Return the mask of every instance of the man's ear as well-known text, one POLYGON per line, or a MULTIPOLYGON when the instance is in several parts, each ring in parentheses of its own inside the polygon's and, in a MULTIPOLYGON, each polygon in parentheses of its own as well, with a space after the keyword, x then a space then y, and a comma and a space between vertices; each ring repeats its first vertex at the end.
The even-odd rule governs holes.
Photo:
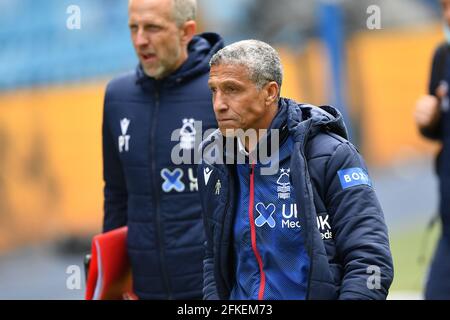
POLYGON ((270 106, 271 105, 278 100, 279 96, 280 89, 278 85, 275 81, 271 81, 265 85, 266 96, 265 103, 266 101, 266 105, 270 106))
POLYGON ((190 21, 185 22, 180 29, 181 29, 181 39, 183 43, 187 45, 192 39, 196 33, 197 29, 197 25, 195 21, 193 20, 188 20, 190 21))

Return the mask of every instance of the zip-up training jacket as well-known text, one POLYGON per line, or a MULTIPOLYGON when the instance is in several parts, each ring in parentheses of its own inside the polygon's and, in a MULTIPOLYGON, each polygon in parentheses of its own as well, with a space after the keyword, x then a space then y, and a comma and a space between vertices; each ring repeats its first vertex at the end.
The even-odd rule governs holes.
POLYGON ((283 120, 280 111, 271 128, 281 128, 280 141, 283 134, 283 123, 286 123, 288 135, 293 142, 289 163, 289 180, 282 176, 281 169, 275 174, 280 178, 274 191, 273 179, 267 187, 256 184, 264 181, 256 177, 255 170, 259 164, 255 164, 248 174, 249 194, 239 194, 240 189, 236 164, 230 164, 229 154, 234 154, 237 150, 226 150, 222 152, 208 152, 218 145, 226 146, 225 138, 217 131, 205 140, 202 145, 203 160, 198 169, 199 185, 207 240, 204 264, 204 299, 244 298, 249 299, 385 299, 393 279, 393 266, 384 216, 369 177, 365 163, 353 145, 347 141, 347 133, 340 113, 334 108, 327 106, 319 108, 308 105, 300 105, 289 99, 280 99, 280 108, 287 108, 283 120), (297 210, 283 212, 278 199, 286 199, 290 192, 289 197, 295 200, 297 210), (245 219, 250 227, 236 239, 236 219, 245 219), (256 204, 255 198, 258 188, 271 189, 265 198, 261 191, 256 204), (237 241, 242 241, 241 250, 246 250, 244 258, 236 250, 237 241), (249 206, 237 212, 236 207, 242 207, 243 200, 249 206), (281 292, 275 290, 284 284, 290 286, 281 292), (236 296, 236 287, 245 288, 236 296), (239 268, 243 261, 248 269, 239 268))
MULTIPOLYGON (((188 48, 189 54, 188 60, 176 71, 166 78, 158 81, 145 75, 140 66, 137 71, 113 80, 107 86, 104 105, 103 132, 104 196, 104 232, 126 225, 128 229, 127 245, 132 268, 134 293, 141 299, 198 299, 202 297, 202 263, 204 256, 203 243, 205 239, 197 183, 197 166, 193 164, 175 164, 171 157, 173 149, 177 143, 184 154, 194 153, 198 132, 217 127, 207 83, 209 74, 209 62, 212 56, 223 47, 223 41, 218 34, 206 33, 193 38, 188 48), (180 138, 172 142, 172 133, 178 129, 180 138), (202 121, 201 129, 195 126, 196 121, 202 121)), ((200 134, 197 145, 202 139, 200 134)))
MULTIPOLYGON (((425 299, 430 300, 450 300, 450 285, 449 281, 441 281, 450 274, 450 112, 448 104, 449 92, 446 97, 440 101, 441 106, 441 116, 437 125, 433 128, 422 129, 421 132, 424 136, 430 139, 436 140, 442 143, 442 147, 436 159, 436 170, 439 180, 439 213, 441 221, 441 236, 438 242, 428 273, 428 277, 425 288, 425 299)), ((436 90, 443 81, 450 85, 450 44, 446 42, 438 46, 433 57, 431 74, 429 86, 429 95, 436 95, 436 90)))

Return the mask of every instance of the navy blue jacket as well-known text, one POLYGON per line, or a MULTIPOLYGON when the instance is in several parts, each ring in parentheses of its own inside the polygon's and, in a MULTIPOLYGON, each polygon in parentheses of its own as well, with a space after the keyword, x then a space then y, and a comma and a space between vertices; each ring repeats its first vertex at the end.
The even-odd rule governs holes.
MULTIPOLYGON (((360 177, 342 177, 342 172, 368 172, 363 160, 353 145, 346 140, 347 136, 342 118, 338 111, 331 107, 318 108, 306 105, 299 105, 291 100, 283 99, 279 102, 288 106, 286 120, 288 131, 294 142, 291 163, 290 183, 294 186, 295 197, 299 210, 298 221, 304 231, 305 244, 310 260, 306 299, 385 299, 393 278, 393 266, 387 230, 382 210, 368 178, 364 177, 364 183, 357 182, 360 177), (322 217, 324 221, 327 215, 331 230, 325 230, 317 227, 317 218, 322 217)), ((230 152, 217 152, 220 148, 220 141, 225 139, 218 130, 202 143, 203 160, 199 168, 199 184, 206 235, 206 255, 204 263, 204 299, 228 299, 235 282, 233 254, 233 225, 236 203, 236 180, 235 165, 227 164, 230 152), (221 191, 217 194, 217 181, 220 181, 221 191)))
MULTIPOLYGON (((438 155, 436 163, 436 169, 439 179, 440 202, 439 207, 439 211, 442 223, 442 235, 438 243, 428 274, 425 291, 425 299, 450 299, 450 282, 441 280, 449 276, 450 270, 450 111, 442 112, 438 124, 433 128, 426 128, 421 130, 422 134, 427 138, 440 141, 443 145, 438 155)), ((441 81, 445 81, 450 84, 450 45, 446 42, 438 46, 433 57, 431 74, 429 86, 429 95, 436 95, 436 91, 441 81)))
POLYGON ((174 146, 179 144, 186 155, 195 151, 194 139, 201 141, 201 131, 218 127, 213 112, 211 95, 207 85, 209 73, 209 61, 214 53, 223 47, 223 41, 218 34, 206 33, 193 38, 188 48, 189 54, 188 60, 176 71, 166 78, 158 81, 145 75, 139 66, 136 71, 113 80, 107 86, 104 104, 103 133, 104 196, 104 232, 123 226, 128 225, 128 250, 133 272, 133 289, 140 299, 196 299, 202 297, 202 268, 204 235, 196 174, 198 168, 193 164, 173 164, 171 157, 174 146), (182 141, 172 141, 172 132, 179 129, 182 141), (194 121, 202 121, 202 129, 196 128, 194 121))
MULTIPOLYGON (((436 163, 436 167, 440 182, 439 188, 440 190, 440 212, 442 223, 443 235, 450 246, 450 111, 442 112, 438 125, 433 128, 425 128, 421 130, 421 134, 430 139, 442 141, 442 148, 438 155, 436 163)), ((445 80, 450 86, 450 49, 449 44, 443 42, 436 50, 433 58, 431 74, 429 86, 429 95, 436 95, 436 91, 441 81, 445 80)))

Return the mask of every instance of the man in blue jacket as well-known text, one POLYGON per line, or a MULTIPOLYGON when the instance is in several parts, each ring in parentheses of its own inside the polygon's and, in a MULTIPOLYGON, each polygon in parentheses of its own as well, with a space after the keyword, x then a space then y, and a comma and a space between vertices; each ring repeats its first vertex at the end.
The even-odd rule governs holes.
POLYGON ((449 93, 450 75, 450 0, 441 0, 442 11, 444 20, 444 32, 446 41, 439 45, 436 50, 433 58, 429 86, 427 95, 420 98, 417 103, 415 115, 416 123, 422 135, 426 138, 440 142, 442 146, 436 161, 436 169, 439 179, 439 193, 440 197, 439 212, 441 220, 441 235, 429 270, 425 288, 425 299, 443 299, 450 300, 450 255, 450 111, 449 93))
POLYGON ((220 128, 201 143, 202 163, 198 168, 199 185, 207 239, 204 266, 204 299, 385 299, 393 278, 393 265, 384 217, 363 160, 353 145, 347 141, 347 133, 341 116, 337 110, 328 106, 319 108, 309 105, 304 105, 279 97, 282 80, 282 69, 278 53, 268 44, 253 39, 229 45, 212 57, 209 85, 213 94, 214 111, 220 128))
POLYGON ((186 163, 177 166, 171 159, 172 149, 178 145, 179 152, 186 154, 194 153, 196 140, 200 133, 195 123, 201 120, 203 130, 217 127, 211 103, 211 95, 207 85, 210 58, 223 46, 223 41, 217 34, 207 33, 194 36, 196 29, 195 16, 196 0, 129 0, 129 25, 132 41, 140 62, 136 71, 112 80, 107 86, 104 104, 103 133, 104 196, 104 232, 126 225, 128 226, 128 251, 132 267, 134 293, 141 299, 197 299, 202 297, 202 270, 204 234, 195 165, 186 163), (173 141, 172 133, 177 130, 181 141, 173 141))

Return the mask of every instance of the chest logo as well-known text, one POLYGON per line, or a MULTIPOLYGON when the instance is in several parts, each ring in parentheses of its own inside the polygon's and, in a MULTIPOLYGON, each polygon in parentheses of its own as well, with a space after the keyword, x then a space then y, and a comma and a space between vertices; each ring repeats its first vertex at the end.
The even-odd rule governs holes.
POLYGON ((204 177, 205 187, 208 184, 209 180, 210 177, 212 172, 213 172, 213 169, 208 168, 210 167, 205 167, 204 170, 204 177))
POLYGON ((277 181, 277 188, 278 198, 281 199, 285 200, 290 198, 291 189, 290 184, 290 169, 287 169, 281 168, 280 171, 281 172, 279 177, 277 181))
POLYGON ((161 172, 161 176, 164 180, 162 187, 163 191, 165 192, 169 192, 173 190, 180 192, 184 191, 185 190, 185 186, 183 182, 181 180, 184 174, 182 170, 178 168, 172 171, 166 168, 164 168, 161 172))
POLYGON ((266 206, 262 203, 260 202, 256 204, 255 208, 259 215, 255 220, 255 224, 257 227, 261 227, 265 225, 267 223, 270 228, 274 228, 276 224, 275 219, 274 221, 273 214, 274 214, 276 209, 274 204, 270 203, 266 206))
POLYGON ((186 150, 190 150, 194 149, 195 144, 195 140, 196 130, 194 125, 196 120, 192 119, 183 119, 183 124, 180 131, 180 145, 181 149, 186 150))
POLYGON ((130 120, 126 118, 120 120, 120 124, 121 130, 122 135, 119 136, 118 141, 118 145, 119 151, 120 153, 129 151, 129 147, 130 135, 127 134, 128 129, 130 124, 130 120))
POLYGON ((217 180, 215 187, 215 195, 219 195, 220 194, 221 186, 221 181, 219 180, 217 180))

